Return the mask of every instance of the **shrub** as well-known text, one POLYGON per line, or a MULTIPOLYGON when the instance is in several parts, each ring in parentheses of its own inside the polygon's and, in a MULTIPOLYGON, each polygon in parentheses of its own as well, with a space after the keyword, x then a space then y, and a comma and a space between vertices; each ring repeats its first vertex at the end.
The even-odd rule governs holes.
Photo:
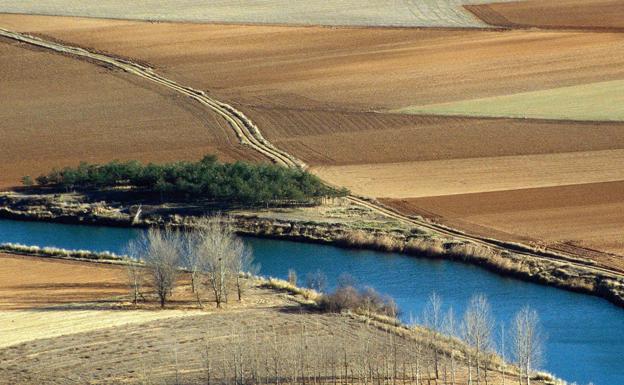
POLYGON ((33 185, 34 183, 31 176, 26 175, 26 176, 23 177, 21 181, 24 186, 29 187, 33 185))
POLYGON ((368 315, 375 314, 379 314, 395 318, 398 314, 398 307, 392 298, 380 294, 372 288, 368 287, 359 290, 352 286, 343 286, 338 288, 335 292, 328 294, 322 296, 319 302, 319 308, 324 311, 337 313, 348 310, 368 315))
POLYGON ((442 241, 434 238, 412 238, 405 244, 404 249, 407 253, 414 254, 419 254, 423 253, 427 256, 439 256, 445 254, 445 249, 442 241))

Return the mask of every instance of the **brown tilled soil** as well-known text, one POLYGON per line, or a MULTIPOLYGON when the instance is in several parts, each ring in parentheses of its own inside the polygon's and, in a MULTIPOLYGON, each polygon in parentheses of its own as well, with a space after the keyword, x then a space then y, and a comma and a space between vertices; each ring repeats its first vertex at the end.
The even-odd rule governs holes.
POLYGON ((414 199, 383 200, 388 204, 405 212, 424 215, 435 219, 440 222, 465 229, 475 233, 507 240, 532 241, 568 251, 573 251, 593 259, 605 265, 624 269, 624 240, 622 236, 622 225, 624 221, 624 182, 612 182, 507 191, 455 195, 414 199), (598 250, 607 253, 598 253, 593 250, 598 250), (609 255, 616 252, 619 256, 609 255))
POLYGON ((530 27, 564 29, 615 30, 624 31, 624 3, 620 0, 530 0, 524 1, 464 6, 470 11, 485 22, 492 25, 514 28, 519 27, 525 28, 530 27))
POLYGON ((0 310, 25 309, 64 304, 85 301, 100 301, 128 293, 127 274, 124 267, 118 266, 22 256, 4 254, 0 254, 0 310))
POLYGON ((441 160, 590 151, 624 148, 624 122, 587 122, 455 117, 410 115, 364 112, 349 112, 285 109, 245 108, 247 113, 255 117, 255 121, 275 144, 287 151, 295 154, 312 166, 441 160))
POLYGON ((397 198, 413 198, 496 191, 515 190, 530 188, 563 186, 573 184, 582 184, 624 180, 624 150, 613 150, 543 154, 531 155, 453 159, 392 163, 379 163, 333 166, 318 166, 311 170, 331 183, 347 187, 356 193, 378 197, 397 198))
POLYGON ((27 175, 36 176, 53 168, 76 164, 81 161, 98 162, 120 159, 136 159, 147 161, 197 160, 208 153, 214 153, 226 160, 245 158, 258 159, 256 154, 243 148, 224 121, 169 92, 133 77, 85 62, 39 50, 7 40, 0 40, 0 101, 0 136, 1 140, 0 163, 0 187, 19 184, 21 177, 27 175))
POLYGON ((211 25, 135 22, 40 16, 0 15, 0 27, 50 36, 67 42, 145 61, 182 83, 209 90, 220 98, 240 103, 269 107, 281 106, 298 108, 363 110, 392 108, 505 94, 622 78, 624 74, 624 41, 619 34, 558 32, 385 29, 211 25))
MULTIPOLYGON (((33 33, 139 60, 181 83, 208 90, 216 97, 234 103, 248 114, 271 140, 314 165, 352 165, 357 168, 348 184, 365 186, 374 175, 366 170, 397 171, 401 175, 388 175, 400 190, 376 196, 414 197, 414 191, 431 190, 431 195, 595 182, 620 179, 614 159, 593 157, 593 152, 620 149, 624 143, 620 123, 580 123, 498 119, 433 118, 373 113, 372 111, 422 104, 490 96, 624 78, 624 41, 621 34, 561 31, 489 31, 337 28, 176 24, 15 15, 0 15, 0 27, 33 33), (538 184, 530 169, 513 171, 534 179, 526 183, 505 170, 506 156, 531 156, 533 160, 579 151, 576 159, 552 170, 536 165, 535 171, 549 174, 550 184, 538 184), (438 179, 424 180, 413 169, 423 169, 422 161, 458 161, 465 158, 486 182, 475 191, 471 182, 460 178, 456 167, 442 167, 438 179), (440 177, 454 187, 451 192, 435 187, 440 177), (512 181, 514 186, 487 186, 487 176, 497 183, 512 181), (483 159, 483 167, 469 159, 483 159), (585 154, 598 161, 587 163, 585 154), (496 165, 498 174, 487 171, 496 165)), ((172 158, 196 140, 180 141, 177 131, 175 145, 146 145, 140 155, 148 158, 155 149, 176 148, 172 158)), ((21 154, 38 154, 22 145, 21 154)), ((341 179, 350 176, 338 170, 341 179)), ((231 157, 244 156, 238 153, 230 153, 231 157)), ((597 194, 589 194, 587 199, 594 199, 597 194)), ((188 131, 198 133, 196 126, 188 131)))

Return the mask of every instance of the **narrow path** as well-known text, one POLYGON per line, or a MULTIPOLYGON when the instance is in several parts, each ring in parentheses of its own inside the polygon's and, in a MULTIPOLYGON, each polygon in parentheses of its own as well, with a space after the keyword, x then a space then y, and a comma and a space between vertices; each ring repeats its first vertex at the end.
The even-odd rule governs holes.
MULTIPOLYGON (((150 68, 130 61, 43 39, 37 37, 0 28, 0 36, 77 57, 86 59, 105 64, 161 85, 195 100, 223 117, 235 132, 242 144, 248 145, 274 162, 283 166, 292 168, 307 169, 307 164, 292 155, 279 149, 263 137, 259 129, 244 113, 230 105, 211 98, 203 91, 181 85, 172 80, 156 73, 150 68)), ((532 251, 529 247, 520 245, 510 245, 498 240, 474 236, 416 217, 410 217, 379 203, 372 199, 351 195, 346 198, 351 202, 412 226, 426 228, 434 232, 460 240, 477 244, 501 251, 509 251, 535 259, 563 262, 592 271, 619 277, 624 277, 624 273, 618 270, 589 264, 570 253, 557 253, 532 251)))

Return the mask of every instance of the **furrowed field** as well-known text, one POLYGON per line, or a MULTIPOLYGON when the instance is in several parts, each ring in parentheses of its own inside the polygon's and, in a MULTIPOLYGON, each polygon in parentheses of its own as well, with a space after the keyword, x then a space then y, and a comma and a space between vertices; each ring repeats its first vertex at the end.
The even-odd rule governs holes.
MULTIPOLYGON (((623 181, 621 88, 624 77, 624 41, 617 30, 558 29, 564 21, 546 30, 341 28, 167 23, 1 14, 0 26, 49 37, 140 61, 182 84, 200 88, 244 111, 273 143, 307 162, 318 175, 362 194, 410 202, 395 205, 406 212, 423 213, 434 219, 488 234, 509 233, 509 237, 573 250, 589 255, 624 252, 612 236, 621 225, 617 215, 604 224, 605 237, 595 236, 590 226, 571 226, 569 216, 551 217, 559 231, 545 235, 530 219, 551 213, 549 207, 532 208, 529 202, 533 189, 551 189, 576 212, 597 221, 604 213, 602 183, 623 181), (464 204, 464 194, 506 193, 526 203, 513 209, 527 220, 526 230, 511 230, 503 219, 473 215, 468 218, 453 207, 464 204), (424 199, 428 197, 444 197, 431 207, 424 199), (590 191, 582 202, 573 198, 581 191, 590 191)), ((223 122, 205 123, 199 130, 186 123, 175 128, 187 132, 194 150, 201 142, 224 158, 260 159, 239 147, 223 122), (215 138, 202 141, 190 136, 190 131, 215 138)), ((141 142, 140 158, 150 160, 169 143, 166 134, 157 142, 141 142)), ((607 1, 585 3, 583 15, 617 13, 618 8, 607 1)), ((71 15, 99 16, 111 2, 75 12, 71 15)), ((43 167, 37 149, 22 145, 18 154, 33 152, 31 168, 43 167)), ((51 1, 38 3, 40 13, 60 13, 51 1)), ((420 13, 442 18, 435 5, 420 13)), ((90 151, 108 160, 113 156, 103 148, 90 151)), ((7 178, 5 184, 18 182, 22 170, 7 178)), ((493 9, 514 8, 516 4, 487 5, 493 9)), ((540 2, 540 10, 555 7, 556 2, 540 2)), ((294 7, 282 16, 297 21, 294 7)), ((221 21, 233 21, 222 6, 221 21)), ((17 153, 4 162, 17 164, 17 153)), ((319 20, 317 24, 340 24, 335 21, 319 20)), ((564 7, 578 8, 571 0, 564 7)), ((184 157, 195 158, 194 152, 186 152, 184 157)), ((579 19, 579 26, 592 25, 579 19)), ((54 126, 71 126, 62 121, 54 126)))

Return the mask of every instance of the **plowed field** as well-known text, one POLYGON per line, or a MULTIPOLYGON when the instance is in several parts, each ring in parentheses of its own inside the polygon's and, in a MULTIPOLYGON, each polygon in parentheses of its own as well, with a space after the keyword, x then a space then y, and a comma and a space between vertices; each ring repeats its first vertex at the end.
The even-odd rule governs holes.
POLYGON ((270 140, 318 168, 320 175, 365 194, 383 197, 407 198, 597 183, 624 179, 621 150, 624 146, 621 123, 559 121, 407 116, 378 112, 413 105, 424 105, 491 97, 624 79, 624 40, 620 33, 564 31, 496 31, 381 29, 175 24, 0 14, 0 26, 56 38, 69 43, 140 60, 180 83, 207 90, 216 98, 233 103, 251 117, 270 140))
POLYGON ((617 33, 433 30, 395 29, 331 29, 315 27, 237 26, 133 22, 36 16, 0 15, 0 25, 10 29, 47 35, 74 44, 97 49, 149 63, 161 72, 181 83, 208 90, 221 99, 254 106, 363 111, 390 109, 547 89, 624 78, 624 39, 617 33))
POLYGON ((125 268, 117 266, 29 257, 0 254, 0 310, 33 308, 84 301, 92 301, 109 299, 114 296, 124 295, 128 293, 127 277, 125 268))
POLYGON ((488 24, 513 28, 519 27, 561 28, 605 30, 617 29, 624 29, 624 3, 619 0, 530 0, 506 3, 502 3, 464 6, 488 24))
POLYGON ((624 181, 608 183, 600 183, 509 191, 454 195, 413 199, 386 200, 387 203, 404 211, 435 217, 438 221, 463 228, 473 232, 509 240, 534 241, 571 251, 576 251, 607 265, 624 269, 624 258, 605 254, 593 253, 591 248, 621 255, 624 251, 624 239, 622 235, 622 227, 624 223, 624 181), (591 249, 585 250, 579 249, 575 246, 591 249))
POLYGON ((123 74, 110 71, 92 64, 30 48, 0 39, 0 101, 0 144, 0 188, 19 184, 22 175, 36 176, 53 168, 76 164, 81 161, 97 162, 118 159, 138 159, 146 161, 197 159, 208 153, 218 154, 222 159, 259 158, 256 154, 241 147, 226 123, 172 94, 123 74))

